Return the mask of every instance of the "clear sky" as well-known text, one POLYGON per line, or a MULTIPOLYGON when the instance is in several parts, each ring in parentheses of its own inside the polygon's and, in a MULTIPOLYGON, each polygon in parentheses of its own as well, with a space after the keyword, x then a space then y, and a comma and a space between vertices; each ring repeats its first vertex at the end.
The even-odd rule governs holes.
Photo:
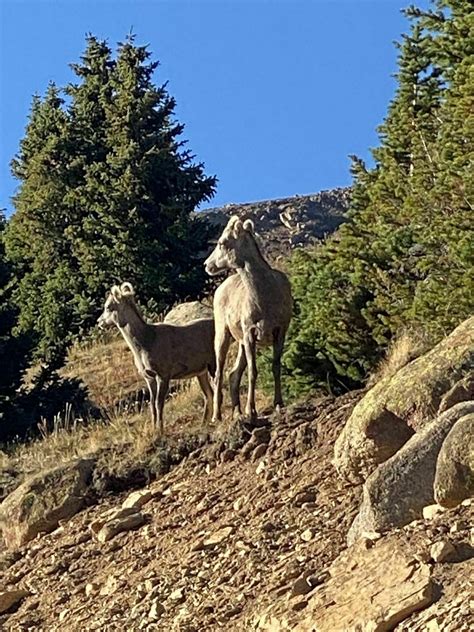
MULTIPOLYGON (((186 125, 184 135, 198 160, 205 163, 207 172, 219 177, 218 192, 209 206, 302 194, 350 184, 348 154, 369 158, 369 148, 377 143, 376 126, 381 122, 395 87, 396 51, 393 43, 406 29, 406 21, 399 11, 409 0, 0 0, 0 208, 12 209, 10 198, 16 185, 8 166, 23 136, 33 93, 43 94, 50 79, 62 86, 74 78, 68 64, 78 60, 84 48, 86 33, 92 33, 114 45, 132 30, 138 44, 149 44, 153 57, 161 62, 155 82, 169 81, 169 91, 177 100, 176 118, 186 125)), ((430 0, 422 0, 417 6, 427 6, 430 0)))

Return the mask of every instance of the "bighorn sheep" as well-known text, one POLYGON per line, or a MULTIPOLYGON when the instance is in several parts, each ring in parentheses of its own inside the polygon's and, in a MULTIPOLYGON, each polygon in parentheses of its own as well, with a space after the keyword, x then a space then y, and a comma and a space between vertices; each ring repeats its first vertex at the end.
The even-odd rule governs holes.
POLYGON ((120 287, 113 286, 105 302, 104 309, 98 320, 99 327, 117 326, 132 352, 136 368, 147 384, 150 394, 150 406, 153 423, 159 426, 159 433, 163 434, 163 407, 171 379, 184 379, 196 376, 205 397, 204 421, 208 421, 212 415, 213 393, 210 384, 208 374, 214 375, 215 363, 213 346, 214 334, 214 319, 199 319, 184 325, 161 324, 152 324, 145 321, 134 300, 134 291, 131 283, 125 282, 120 287))
POLYGON ((238 216, 232 216, 220 238, 215 249, 205 261, 205 269, 211 277, 229 269, 238 272, 225 280, 216 291, 214 298, 215 344, 216 366, 213 421, 221 420, 223 370, 231 338, 239 342, 238 358, 230 374, 230 389, 233 412, 241 413, 239 391, 241 377, 247 365, 249 374, 248 394, 245 412, 250 418, 256 418, 255 391, 257 374, 256 361, 256 346, 273 346, 274 406, 278 408, 283 405, 281 390, 281 357, 286 333, 291 319, 292 309, 292 300, 290 284, 285 274, 272 268, 263 258, 254 235, 254 226, 251 220, 241 221, 238 216))

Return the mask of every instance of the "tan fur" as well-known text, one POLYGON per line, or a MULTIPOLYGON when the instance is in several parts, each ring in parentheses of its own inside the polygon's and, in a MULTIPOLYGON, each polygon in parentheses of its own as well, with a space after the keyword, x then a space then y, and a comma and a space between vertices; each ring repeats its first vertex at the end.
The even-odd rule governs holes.
POLYGON ((236 363, 230 375, 230 386, 232 405, 235 412, 241 413, 239 391, 241 377, 247 365, 249 370, 249 386, 245 413, 251 417, 256 417, 255 398, 255 388, 257 375, 256 362, 256 347, 274 345, 273 372, 275 382, 274 405, 278 408, 282 403, 280 376, 281 368, 281 358, 285 336, 291 319, 292 309, 291 287, 285 274, 270 267, 261 254, 254 233, 254 226, 251 220, 242 221, 236 216, 232 216, 220 238, 216 247, 205 263, 207 273, 214 276, 225 270, 236 270, 235 274, 226 279, 215 293, 214 302, 216 371, 214 399, 214 420, 221 420, 223 370, 229 345, 232 339, 239 343, 239 351, 236 363))
POLYGON ((212 414, 212 389, 210 385, 208 373, 214 376, 215 365, 213 344, 214 338, 214 319, 199 319, 184 325, 161 324, 152 324, 145 321, 134 300, 134 291, 131 283, 123 283, 120 287, 113 286, 104 306, 104 311, 97 321, 100 327, 116 325, 119 329, 132 352, 136 368, 147 383, 150 393, 150 407, 153 421, 163 433, 163 407, 171 379, 185 379, 197 376, 206 400, 204 420, 209 420, 212 414))

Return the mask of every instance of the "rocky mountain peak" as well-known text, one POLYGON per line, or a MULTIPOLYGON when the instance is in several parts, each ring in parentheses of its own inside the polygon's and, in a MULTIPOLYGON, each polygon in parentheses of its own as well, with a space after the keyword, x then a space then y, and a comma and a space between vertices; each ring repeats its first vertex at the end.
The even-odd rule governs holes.
POLYGON ((253 220, 257 232, 262 239, 262 248, 265 255, 273 260, 285 257, 295 248, 313 245, 329 234, 335 231, 339 225, 345 221, 350 199, 350 187, 331 189, 308 195, 298 195, 291 197, 240 204, 228 204, 222 207, 204 210, 200 212, 211 224, 219 228, 225 226, 231 216, 237 215, 243 219, 249 218, 253 220))

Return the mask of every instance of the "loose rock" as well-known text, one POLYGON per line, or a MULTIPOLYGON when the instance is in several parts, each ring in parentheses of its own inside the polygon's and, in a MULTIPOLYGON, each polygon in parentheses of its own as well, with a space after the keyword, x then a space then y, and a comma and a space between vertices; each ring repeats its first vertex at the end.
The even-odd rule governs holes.
POLYGON ((432 559, 436 562, 442 562, 447 560, 455 553, 455 549, 452 544, 448 541, 441 541, 443 542, 438 542, 432 545, 430 549, 430 555, 432 559))
POLYGON ((128 508, 139 509, 145 505, 152 497, 152 492, 147 489, 136 491, 130 494, 127 498, 122 504, 122 508, 128 508))
POLYGON ((30 591, 18 589, 20 590, 12 590, 0 591, 0 613, 3 613, 7 611, 31 593, 28 592, 30 591))

